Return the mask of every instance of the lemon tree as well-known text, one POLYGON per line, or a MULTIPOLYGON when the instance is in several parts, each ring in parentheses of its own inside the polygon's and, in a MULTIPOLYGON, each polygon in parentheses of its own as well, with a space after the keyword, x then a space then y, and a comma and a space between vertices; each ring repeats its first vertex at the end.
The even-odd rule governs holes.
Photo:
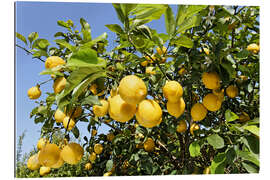
MULTIPOLYGON (((54 35, 56 46, 52 46, 48 40, 39 38, 37 33, 31 33, 28 37, 29 42, 24 49, 35 58, 44 61, 45 69, 39 74, 48 76, 48 81, 34 85, 27 92, 29 99, 37 101, 38 106, 34 107, 30 115, 34 122, 42 124, 40 141, 36 153, 29 157, 27 165, 29 173, 40 172, 38 176, 109 176, 132 175, 207 174, 258 173, 260 168, 259 157, 259 92, 259 37, 259 7, 178 5, 176 14, 167 4, 112 4, 121 23, 105 25, 109 30, 115 33, 116 45, 111 51, 106 50, 109 43, 105 32, 97 37, 92 37, 90 25, 81 17, 79 29, 71 20, 56 22, 60 26, 65 28, 65 32, 58 32, 54 35), (160 21, 164 15, 166 33, 160 33, 148 25, 152 21, 160 21), (53 81, 51 92, 46 92, 46 99, 41 100, 42 84, 53 81), (59 130, 64 135, 59 141, 53 142, 52 138, 59 130), (90 134, 81 134, 78 124, 83 125, 90 134), (106 133, 99 130, 105 125, 111 129, 106 133), (81 144, 74 142, 72 138, 83 140, 81 144)), ((18 33, 17 38, 27 43, 25 36, 18 33)))

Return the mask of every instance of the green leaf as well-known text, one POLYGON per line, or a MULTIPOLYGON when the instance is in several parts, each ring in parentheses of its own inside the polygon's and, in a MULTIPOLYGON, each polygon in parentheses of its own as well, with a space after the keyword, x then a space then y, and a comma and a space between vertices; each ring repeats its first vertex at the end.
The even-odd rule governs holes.
POLYGON ((32 50, 33 54, 32 56, 35 57, 39 57, 43 56, 48 57, 49 56, 46 50, 41 49, 37 50, 38 49, 34 49, 32 50))
POLYGON ((249 53, 246 49, 243 49, 243 50, 237 53, 236 56, 237 59, 246 59, 248 57, 249 53))
POLYGON ((255 165, 248 163, 242 162, 243 167, 250 173, 258 173, 259 172, 258 167, 255 166, 255 165))
POLYGON ((174 15, 172 10, 170 6, 168 6, 167 10, 166 8, 165 17, 165 21, 166 31, 169 36, 171 37, 169 38, 172 38, 174 34, 176 29, 174 15))
POLYGON ((50 44, 48 40, 44 39, 36 39, 33 44, 32 47, 33 48, 42 49, 43 50, 47 49, 47 48, 50 44))
POLYGON ((113 161, 112 160, 108 160, 106 164, 106 169, 108 172, 112 170, 113 166, 113 161))
POLYGON ((217 134, 213 134, 207 137, 207 139, 208 143, 214 147, 216 149, 220 149, 224 147, 224 141, 222 137, 221 137, 217 134))
POLYGON ((57 39, 53 41, 56 42, 58 44, 63 46, 73 52, 76 50, 76 47, 73 46, 66 41, 67 40, 61 39, 57 39))
POLYGON ((76 125, 72 130, 72 132, 75 138, 77 139, 79 136, 80 135, 79 130, 76 125))
POLYGON ((249 125, 251 126, 245 126, 244 129, 247 130, 253 134, 259 137, 259 134, 260 128, 254 125, 249 125))
POLYGON ((199 156, 201 154, 200 151, 200 146, 197 141, 195 141, 191 143, 189 147, 189 151, 191 156, 194 157, 199 156))
POLYGON ((207 7, 206 5, 188 5, 190 6, 182 5, 178 5, 178 9, 176 19, 177 26, 181 25, 184 21, 185 19, 190 17, 196 14, 207 7))
POLYGON ((106 40, 107 36, 107 33, 106 32, 104 33, 91 41, 88 42, 83 44, 81 47, 82 48, 93 48, 91 47, 100 41, 102 41, 102 42, 106 40))
POLYGON ((250 151, 251 152, 255 154, 259 154, 259 139, 253 135, 250 135, 242 138, 242 142, 247 146, 250 151))
POLYGON ((67 66, 84 67, 89 67, 89 66, 93 67, 95 65, 99 66, 98 65, 97 53, 93 49, 87 48, 80 48, 79 50, 73 53, 72 54, 70 58, 68 59, 67 66))
POLYGON ((177 34, 180 33, 182 33, 188 29, 190 29, 190 28, 198 26, 200 23, 202 18, 200 17, 202 16, 193 16, 188 18, 181 24, 180 24, 178 29, 177 30, 177 34))
POLYGON ((81 30, 83 34, 83 40, 86 42, 91 41, 91 29, 89 24, 82 18, 80 18, 81 30))
POLYGON ((100 105, 101 106, 102 105, 99 100, 98 97, 99 96, 89 96, 83 99, 81 104, 83 105, 87 105, 86 104, 91 106, 92 105, 100 105))
POLYGON ((224 169, 226 165, 226 154, 224 153, 221 153, 217 154, 214 158, 211 163, 210 170, 211 168, 211 174, 224 174, 224 169))
POLYGON ((28 45, 26 38, 22 35, 16 32, 16 37, 21 40, 27 45, 28 45))
POLYGON ((242 159, 253 163, 258 166, 259 166, 260 162, 259 164, 259 156, 253 153, 245 151, 237 151, 237 155, 242 158, 242 159))
POLYGON ((33 32, 28 35, 28 39, 30 43, 31 44, 33 44, 31 43, 39 37, 37 32, 33 32))
POLYGON ((67 23, 63 21, 60 20, 58 21, 57 22, 58 25, 66 28, 70 30, 72 30, 70 28, 70 24, 67 23))
POLYGON ((225 113, 225 118, 227 122, 231 122, 236 120, 240 118, 233 112, 229 109, 227 109, 225 113))
POLYGON ((76 102, 78 98, 85 90, 91 83, 92 82, 98 78, 103 77, 107 76, 105 75, 107 74, 103 71, 100 71, 92 74, 83 81, 77 86, 73 89, 71 103, 76 102))
POLYGON ((54 37, 60 37, 58 36, 67 37, 67 35, 62 32, 58 32, 54 34, 54 37))
POLYGON ((128 16, 130 11, 132 11, 135 7, 136 9, 137 4, 133 4, 124 3, 120 4, 120 6, 124 16, 127 17, 128 16))
POLYGON ((121 8, 120 4, 118 3, 114 3, 112 4, 115 9, 117 13, 118 18, 123 24, 125 20, 125 17, 121 8))
POLYGON ((60 76, 64 76, 64 74, 59 71, 64 67, 62 66, 56 66, 58 67, 50 68, 46 69, 39 73, 39 75, 49 75, 47 74, 51 75, 52 74, 60 76))
POLYGON ((229 75, 230 77, 230 79, 234 79, 236 76, 236 72, 234 68, 233 68, 231 63, 228 61, 224 62, 222 62, 221 65, 226 71, 229 75))
POLYGON ((34 120, 35 125, 36 124, 39 123, 43 123, 46 118, 42 116, 38 116, 40 117, 36 117, 34 120))
POLYGON ((178 46, 182 46, 188 48, 192 48, 193 46, 193 41, 191 39, 184 35, 182 35, 176 39, 172 40, 172 43, 178 46))
POLYGON ((123 34, 124 32, 121 27, 122 26, 120 26, 117 24, 107 24, 109 25, 104 25, 113 32, 120 34, 123 34))
POLYGON ((147 19, 151 21, 152 20, 156 19, 160 19, 161 15, 164 14, 168 6, 169 5, 157 4, 138 4, 136 8, 132 11, 132 14, 136 16, 135 18, 138 19, 147 19))

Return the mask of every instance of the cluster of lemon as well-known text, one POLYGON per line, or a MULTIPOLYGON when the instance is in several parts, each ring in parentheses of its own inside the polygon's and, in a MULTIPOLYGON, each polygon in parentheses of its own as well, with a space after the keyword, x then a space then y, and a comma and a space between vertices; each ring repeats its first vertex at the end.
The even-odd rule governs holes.
POLYGON ((255 54, 257 54, 260 50, 260 46, 255 43, 253 43, 247 46, 247 50, 255 54))
POLYGON ((69 143, 64 139, 62 143, 58 146, 55 144, 50 143, 47 139, 43 138, 42 138, 37 142, 38 153, 37 153, 33 155, 28 159, 27 164, 28 169, 32 170, 36 170, 39 169, 41 177, 42 176, 43 176, 51 172, 51 168, 60 168, 65 162, 69 164, 76 164, 82 159, 84 151, 82 147, 79 144, 75 143, 69 143))

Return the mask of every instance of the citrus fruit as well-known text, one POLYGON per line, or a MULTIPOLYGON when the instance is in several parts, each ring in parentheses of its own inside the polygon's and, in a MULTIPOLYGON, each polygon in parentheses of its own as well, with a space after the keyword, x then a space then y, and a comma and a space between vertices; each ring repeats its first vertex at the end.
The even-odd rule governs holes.
POLYGON ((247 50, 253 52, 251 53, 255 53, 255 54, 259 52, 260 48, 259 45, 258 45, 254 43, 251 44, 247 46, 247 50))
POLYGON ((93 163, 96 159, 96 154, 97 153, 93 152, 89 155, 89 160, 93 163))
POLYGON ((206 116, 207 114, 207 110, 204 106, 204 105, 200 103, 197 103, 193 105, 191 109, 191 116, 194 121, 199 121, 203 120, 206 116))
POLYGON ((63 125, 68 131, 72 130, 75 126, 76 123, 73 118, 71 118, 68 116, 66 116, 63 120, 63 125))
POLYGON ((38 154, 33 154, 35 155, 30 156, 27 162, 27 168, 31 170, 35 170, 39 169, 41 165, 40 164, 38 158, 38 154))
POLYGON ((202 81, 206 88, 211 89, 216 89, 220 87, 220 79, 217 73, 215 72, 204 72, 202 75, 202 81))
POLYGON ((148 74, 155 75, 156 73, 156 71, 152 70, 155 68, 153 67, 146 67, 146 74, 148 74))
POLYGON ((41 167, 40 168, 39 172, 41 176, 43 176, 49 173, 50 173, 51 169, 52 168, 48 167, 43 166, 41 167))
POLYGON ((203 105, 210 111, 216 111, 220 109, 221 107, 222 101, 218 98, 219 97, 213 94, 214 93, 210 93, 206 95, 203 99, 203 105))
POLYGON ((65 77, 61 77, 57 78, 54 82, 53 86, 54 92, 55 94, 59 93, 64 89, 66 85, 66 81, 65 77))
POLYGON ((145 150, 145 151, 150 152, 152 152, 154 150, 155 146, 155 144, 152 138, 148 138, 144 143, 143 146, 145 150))
POLYGON ((146 97, 147 93, 147 89, 145 84, 142 79, 141 79, 135 75, 128 75, 121 79, 120 83, 119 84, 119 93, 122 99, 126 102, 130 104, 137 104, 143 100, 146 97))
POLYGON ((64 161, 61 156, 60 157, 56 164, 52 165, 51 168, 53 168, 57 169, 61 167, 64 163, 64 161))
POLYGON ((242 112, 240 116, 239 117, 239 121, 241 122, 245 122, 250 120, 250 119, 249 115, 245 112, 242 112))
POLYGON ((113 97, 117 95, 118 93, 118 88, 114 88, 116 89, 111 89, 110 92, 110 97, 113 97))
POLYGON ((79 144, 75 143, 70 143, 64 147, 61 152, 61 157, 65 162, 69 164, 74 164, 72 165, 76 164, 82 159, 84 151, 82 147, 79 144))
POLYGON ((178 72, 178 73, 180 76, 185 74, 186 72, 186 70, 183 66, 178 72))
POLYGON ((60 151, 59 147, 55 144, 51 144, 47 143, 48 144, 45 144, 41 150, 40 150, 38 155, 38 159, 41 165, 48 167, 50 167, 57 163, 60 157, 60 151))
POLYGON ((232 85, 231 85, 227 87, 226 90, 226 94, 231 98, 235 98, 238 94, 238 88, 236 86, 232 85))
POLYGON ((92 168, 92 164, 90 163, 86 163, 85 166, 85 170, 91 170, 92 168))
POLYGON ((111 118, 119 122, 126 122, 130 120, 135 115, 136 109, 136 105, 134 104, 129 104, 122 99, 119 94, 113 97, 109 98, 108 97, 109 103, 109 114, 111 118))
POLYGON ((224 99, 224 89, 214 89, 213 88, 212 93, 218 97, 219 99, 219 100, 223 101, 224 99))
POLYGON ((141 61, 141 66, 146 67, 148 65, 148 61, 146 60, 142 62, 141 61))
POLYGON ((162 49, 159 47, 156 48, 157 53, 161 56, 166 53, 167 50, 165 46, 163 46, 162 49))
POLYGON ((113 133, 109 133, 108 135, 107 133, 107 140, 111 142, 112 142, 114 138, 114 134, 113 133))
POLYGON ((194 131, 196 131, 200 129, 200 126, 198 124, 194 123, 190 126, 190 132, 193 136, 194 135, 194 131))
POLYGON ((38 99, 41 95, 41 91, 39 87, 40 86, 33 86, 35 87, 31 87, 28 91, 27 93, 29 98, 32 99, 38 99))
POLYGON ((106 115, 108 111, 109 104, 108 101, 107 101, 103 99, 99 101, 101 102, 99 103, 103 104, 101 106, 97 105, 94 105, 93 108, 93 113, 96 115, 94 116, 101 117, 102 117, 106 115))
POLYGON ((66 117, 66 114, 62 111, 59 109, 58 108, 55 112, 54 117, 56 122, 58 123, 62 123, 64 118, 66 117))
POLYGON ((103 151, 103 146, 100 144, 95 144, 94 147, 94 152, 97 154, 101 154, 103 151))
POLYGON ((176 103, 180 98, 183 94, 183 89, 181 85, 176 81, 168 81, 163 88, 163 94, 166 99, 172 103, 176 103))
POLYGON ((177 126, 176 132, 177 131, 179 133, 185 132, 187 129, 187 125, 185 120, 180 120, 178 125, 177 126))
POLYGON ((112 174, 112 172, 108 171, 110 172, 106 172, 103 176, 111 176, 112 174))
POLYGON ((46 143, 48 143, 48 140, 45 138, 40 138, 38 141, 37 145, 37 149, 40 150, 43 148, 46 143))
POLYGON ((59 65, 64 65, 66 63, 61 57, 55 56, 51 56, 47 58, 45 62, 45 68, 51 68, 55 67, 59 65))
POLYGON ((209 55, 210 51, 208 48, 203 48, 204 51, 206 55, 209 55))
POLYGON ((138 106, 137 108, 136 117, 137 120, 140 125, 149 128, 151 128, 160 124, 162 119, 162 111, 158 103, 153 100, 143 100, 138 106))
POLYGON ((175 103, 171 103, 171 101, 168 101, 167 104, 167 109, 169 114, 177 118, 181 116, 184 113, 185 109, 185 103, 183 98, 181 97, 179 101, 175 103))
POLYGON ((89 89, 95 96, 97 93, 97 84, 92 84, 89 89))

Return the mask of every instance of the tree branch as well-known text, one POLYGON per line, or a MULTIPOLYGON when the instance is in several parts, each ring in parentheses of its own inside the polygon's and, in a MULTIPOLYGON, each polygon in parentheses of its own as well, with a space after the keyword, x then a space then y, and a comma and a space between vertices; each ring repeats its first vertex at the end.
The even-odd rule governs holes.
MULTIPOLYGON (((25 48, 17 44, 16 45, 16 46, 27 52, 27 53, 32 55, 34 54, 25 48)), ((43 62, 46 62, 44 60, 39 57, 35 57, 38 59, 43 62)))

